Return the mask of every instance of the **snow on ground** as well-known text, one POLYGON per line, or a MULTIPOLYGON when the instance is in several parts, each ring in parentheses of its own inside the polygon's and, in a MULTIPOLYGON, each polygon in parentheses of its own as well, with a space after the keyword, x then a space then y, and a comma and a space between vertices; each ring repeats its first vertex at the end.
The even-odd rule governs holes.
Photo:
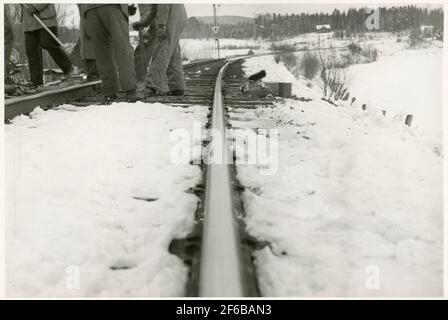
POLYGON ((380 57, 376 63, 354 65, 349 67, 350 81, 350 94, 356 97, 359 102, 378 109, 386 110, 389 116, 403 119, 408 114, 414 114, 413 122, 418 131, 427 136, 433 144, 442 145, 443 116, 442 118, 443 98, 443 50, 438 48, 431 49, 405 50, 392 56, 380 57))
POLYGON ((296 78, 288 69, 282 61, 277 64, 275 61, 274 56, 264 56, 251 58, 246 60, 243 65, 243 69, 248 76, 262 70, 266 70, 266 77, 262 80, 265 82, 288 82, 292 84, 292 95, 295 95, 299 97, 313 98, 320 99, 321 95, 314 89, 307 87, 307 82, 302 77, 296 78))
POLYGON ((193 224, 197 198, 186 191, 201 181, 201 172, 197 166, 170 164, 170 130, 178 128, 192 129, 191 121, 200 121, 205 124, 207 107, 175 108, 160 104, 128 103, 115 103, 109 106, 93 106, 82 108, 66 105, 45 112, 40 109, 34 111, 31 118, 21 116, 5 127, 7 231, 7 294, 23 296, 180 296, 184 294, 184 285, 187 278, 187 268, 180 259, 168 252, 169 243, 173 238, 186 236, 193 224), (79 291, 75 287, 79 270, 79 291))
MULTIPOLYGON (((181 39, 180 44, 182 55, 189 61, 204 59, 218 58, 216 42, 213 37, 210 39, 181 39)), ((260 40, 246 39, 224 39, 219 39, 220 43, 220 51, 221 57, 228 57, 247 54, 250 49, 257 53, 261 53, 266 52, 268 48, 260 40)))
MULTIPOLYGON (((376 47, 382 55, 391 55, 404 49, 407 45, 407 35, 396 35, 385 32, 381 32, 367 33, 348 38, 343 39, 336 37, 333 32, 327 33, 317 33, 313 32, 299 35, 295 37, 281 40, 258 39, 239 39, 227 38, 219 39, 221 51, 221 57, 229 57, 247 54, 250 48, 257 54, 261 54, 271 52, 273 43, 277 46, 287 45, 296 50, 337 47, 343 47, 353 42, 363 45, 371 45, 376 47)), ((182 54, 185 61, 192 61, 204 59, 218 58, 216 42, 214 38, 208 39, 180 39, 180 45, 182 54)), ((443 44, 439 42, 438 46, 442 48, 443 44)))
MULTIPOLYGON (((278 171, 272 175, 261 175, 255 165, 238 165, 238 178, 245 188, 243 199, 247 216, 246 221, 248 232, 260 240, 268 241, 270 245, 254 255, 262 293, 266 296, 439 296, 443 294, 443 196, 442 157, 433 151, 423 140, 416 138, 416 130, 389 120, 374 110, 363 111, 359 108, 347 106, 335 107, 319 99, 308 102, 289 100, 276 103, 274 107, 243 110, 231 114, 233 126, 240 128, 277 128, 279 132, 279 148, 278 171)), ((273 63, 266 60, 249 59, 245 64, 247 74, 255 70, 254 64, 259 63, 273 77, 268 80, 288 79, 292 76, 280 65, 273 63)), ((304 85, 299 81, 294 84, 298 90, 304 85)))

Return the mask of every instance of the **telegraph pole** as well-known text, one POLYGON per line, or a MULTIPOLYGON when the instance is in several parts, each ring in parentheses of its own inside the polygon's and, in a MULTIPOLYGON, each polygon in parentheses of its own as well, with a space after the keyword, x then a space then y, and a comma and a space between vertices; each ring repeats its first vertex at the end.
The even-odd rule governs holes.
POLYGON ((213 4, 214 20, 214 25, 212 28, 212 29, 214 32, 215 36, 215 40, 217 48, 218 54, 218 59, 220 59, 220 49, 218 33, 219 31, 219 27, 217 23, 216 6, 216 4, 213 4))

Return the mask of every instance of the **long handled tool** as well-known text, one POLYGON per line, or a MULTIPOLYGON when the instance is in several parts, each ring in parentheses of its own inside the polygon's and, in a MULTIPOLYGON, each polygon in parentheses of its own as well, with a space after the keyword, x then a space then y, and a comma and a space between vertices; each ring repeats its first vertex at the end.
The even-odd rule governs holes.
POLYGON ((43 22, 36 14, 33 14, 33 16, 42 26, 55 41, 67 52, 67 51, 64 45, 56 36, 43 22))
MULTIPOLYGON (((144 64, 146 69, 145 70, 145 76, 147 72, 150 65, 151 65, 153 59, 153 55, 152 53, 151 56, 148 62, 147 52, 143 37, 143 29, 139 29, 138 31, 139 39, 139 44, 143 53, 144 64)), ((152 50, 152 52, 153 54, 154 50, 152 50)))
POLYGON ((143 36, 143 32, 142 28, 139 28, 138 31, 139 43, 140 49, 143 54, 143 59, 146 70, 148 67, 146 54, 146 50, 144 41, 143 36))
MULTIPOLYGON (((47 32, 63 49, 68 55, 69 53, 62 42, 60 40, 45 24, 34 12, 33 16, 39 23, 47 32)), ((25 5, 23 6, 27 7, 29 6, 25 5)))

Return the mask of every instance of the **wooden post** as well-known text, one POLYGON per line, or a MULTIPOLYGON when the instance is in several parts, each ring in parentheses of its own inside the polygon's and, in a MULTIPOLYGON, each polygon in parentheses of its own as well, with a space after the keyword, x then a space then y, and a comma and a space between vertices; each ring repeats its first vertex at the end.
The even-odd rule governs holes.
POLYGON ((406 116, 405 123, 406 125, 410 127, 412 123, 413 117, 413 115, 409 114, 406 116))

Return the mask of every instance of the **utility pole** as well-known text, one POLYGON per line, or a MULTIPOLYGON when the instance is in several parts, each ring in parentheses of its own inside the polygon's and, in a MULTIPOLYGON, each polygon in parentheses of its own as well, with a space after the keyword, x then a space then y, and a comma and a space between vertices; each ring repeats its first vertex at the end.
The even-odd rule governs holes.
POLYGON ((215 40, 217 48, 218 54, 218 59, 220 59, 220 49, 218 33, 219 31, 219 27, 217 23, 216 6, 216 4, 213 4, 214 20, 214 27, 212 27, 213 32, 214 30, 215 36, 215 40))

